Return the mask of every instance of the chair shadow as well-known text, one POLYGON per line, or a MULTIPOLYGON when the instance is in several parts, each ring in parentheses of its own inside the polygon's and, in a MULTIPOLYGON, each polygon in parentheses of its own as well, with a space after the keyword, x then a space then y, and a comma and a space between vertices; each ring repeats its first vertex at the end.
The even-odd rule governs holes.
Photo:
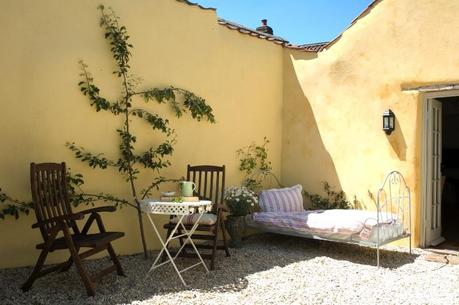
MULTIPOLYGON (((122 277, 114 275, 105 277, 96 289, 96 297, 87 297, 80 279, 74 267, 68 272, 52 274, 38 280, 29 292, 23 293, 19 288, 20 284, 18 280, 25 280, 32 268, 23 268, 0 270, 0 282, 6 283, 0 290, 0 297, 8 304, 8 300, 15 304, 42 304, 36 302, 37 299, 61 301, 65 304, 98 304, 102 303, 121 304, 128 304, 157 297, 166 297, 170 294, 182 292, 191 294, 197 291, 204 292, 237 292, 247 288, 249 281, 248 277, 274 268, 285 267, 291 264, 324 257, 340 261, 344 260, 357 264, 374 266, 376 273, 376 250, 349 244, 342 244, 267 233, 263 233, 250 236, 243 241, 243 247, 239 249, 231 249, 231 257, 226 258, 223 250, 219 254, 215 270, 206 275, 203 267, 199 266, 183 273, 184 280, 189 284, 184 287, 171 265, 165 265, 148 274, 147 273, 157 252, 149 260, 144 260, 142 255, 124 256, 120 258, 127 277, 122 277)), ((381 250, 381 267, 394 269, 413 262, 417 256, 407 253, 381 250)), ((107 258, 85 262, 90 270, 103 268, 102 265, 110 263, 107 258)), ((180 258, 176 261, 179 269, 184 268, 194 263, 194 260, 180 258)))

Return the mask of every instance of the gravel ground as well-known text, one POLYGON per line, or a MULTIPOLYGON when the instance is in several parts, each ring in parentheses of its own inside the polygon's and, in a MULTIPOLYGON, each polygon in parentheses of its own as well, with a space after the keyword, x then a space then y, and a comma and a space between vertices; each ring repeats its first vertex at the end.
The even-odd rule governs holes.
MULTIPOLYGON (((187 288, 183 286, 170 265, 161 267, 146 277, 146 272, 153 261, 143 259, 140 255, 121 257, 121 262, 128 277, 106 276, 97 288, 96 297, 88 297, 74 267, 69 272, 52 274, 38 280, 29 292, 23 294, 18 287, 31 272, 31 268, 24 268, 0 270, 0 305, 75 304, 294 304, 442 304, 459 304, 459 265, 454 266, 425 261, 421 250, 415 250, 413 256, 403 252, 381 251, 382 268, 375 268, 375 250, 356 246, 267 234, 253 236, 245 241, 242 249, 232 249, 232 257, 226 258, 222 253, 218 259, 217 269, 206 276, 201 266, 184 273, 184 278, 190 284, 187 288)), ((107 259, 87 262, 92 269, 107 263, 107 259)), ((191 263, 191 259, 179 259, 181 267, 191 263)))

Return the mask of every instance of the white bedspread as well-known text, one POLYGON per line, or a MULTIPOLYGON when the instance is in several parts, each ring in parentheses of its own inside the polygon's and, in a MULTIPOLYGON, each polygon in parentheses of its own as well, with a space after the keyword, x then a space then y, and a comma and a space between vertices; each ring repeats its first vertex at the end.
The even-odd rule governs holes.
MULTIPOLYGON (((377 215, 375 211, 351 210, 332 209, 334 210, 317 210, 298 212, 262 212, 253 214, 253 221, 268 227, 286 229, 301 233, 320 236, 325 238, 346 239, 351 239, 354 237, 364 240, 373 240, 377 239, 374 228, 377 226, 377 215)), ((382 213, 379 223, 380 231, 380 240, 391 238, 401 234, 403 230, 397 220, 397 216, 390 214, 382 213), (395 228, 394 232, 388 232, 392 227, 395 228)))

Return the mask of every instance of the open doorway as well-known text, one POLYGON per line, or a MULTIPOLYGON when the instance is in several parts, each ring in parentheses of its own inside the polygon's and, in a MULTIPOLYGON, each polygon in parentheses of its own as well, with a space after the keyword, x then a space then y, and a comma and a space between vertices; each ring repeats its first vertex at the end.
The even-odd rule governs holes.
POLYGON ((459 250, 459 96, 453 96, 436 99, 441 102, 442 110, 442 151, 441 174, 442 191, 441 196, 442 205, 441 218, 441 235, 446 240, 437 247, 455 250, 459 250))
POLYGON ((426 97, 426 108, 424 157, 424 184, 425 188, 424 197, 424 246, 459 251, 459 92, 439 92, 426 97))

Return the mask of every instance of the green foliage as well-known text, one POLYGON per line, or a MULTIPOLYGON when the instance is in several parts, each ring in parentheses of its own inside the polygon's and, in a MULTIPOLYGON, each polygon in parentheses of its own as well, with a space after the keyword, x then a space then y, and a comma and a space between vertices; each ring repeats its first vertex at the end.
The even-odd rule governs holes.
POLYGON ((271 163, 268 159, 268 152, 267 145, 271 142, 265 137, 262 145, 258 145, 254 143, 246 147, 237 150, 237 155, 239 159, 239 170, 245 174, 242 184, 250 190, 255 191, 261 190, 263 183, 268 176, 270 176, 274 178, 279 186, 281 185, 278 179, 272 172, 272 167, 271 163))
MULTIPOLYGON (((69 169, 67 172, 68 190, 70 203, 75 207, 82 205, 90 205, 94 206, 96 202, 102 201, 110 204, 116 207, 121 207, 124 205, 132 205, 129 201, 122 199, 110 194, 104 193, 99 193, 93 194, 84 192, 82 188, 84 181, 84 176, 78 173, 72 174, 69 169)), ((0 203, 1 203, 7 206, 0 208, 0 218, 4 220, 6 215, 14 216, 17 220, 21 214, 28 215, 34 207, 32 202, 21 201, 10 196, 5 193, 0 188, 0 203)))
POLYGON ((7 206, 0 209, 0 218, 4 220, 6 215, 10 215, 18 219, 21 212, 27 215, 28 215, 33 206, 31 202, 26 202, 20 201, 11 197, 2 191, 1 187, 0 190, 0 203, 1 203, 7 206))
POLYGON ((85 192, 82 188, 84 184, 84 179, 83 175, 78 173, 74 174, 71 173, 70 168, 67 172, 67 179, 68 183, 69 199, 71 203, 75 208, 81 205, 89 205, 94 206, 97 202, 101 202, 108 203, 114 207, 121 208, 125 205, 129 206, 133 206, 130 202, 124 199, 120 198, 108 193, 101 193, 103 192, 93 194, 85 192))
MULTIPOLYGON (((352 208, 352 204, 347 199, 346 194, 342 191, 337 192, 332 189, 328 182, 323 182, 324 191, 326 195, 326 197, 316 194, 311 194, 305 191, 304 192, 305 196, 307 196, 311 200, 313 209, 348 209, 352 208)), ((356 199, 353 200, 356 201, 356 199)))
MULTIPOLYGON (((169 125, 170 121, 157 114, 145 109, 132 107, 140 96, 145 103, 168 104, 175 116, 180 117, 188 111, 196 121, 206 120, 211 123, 215 123, 215 118, 211 108, 204 99, 187 90, 171 86, 164 88, 151 88, 144 90, 137 89, 140 85, 139 79, 133 75, 129 64, 132 55, 131 50, 133 46, 130 42, 126 27, 119 24, 119 17, 110 9, 106 10, 102 5, 98 7, 101 12, 100 26, 105 30, 104 38, 108 41, 117 68, 112 72, 121 80, 121 91, 120 98, 115 101, 110 101, 102 96, 100 88, 96 85, 93 77, 89 71, 89 67, 83 61, 79 62, 81 70, 80 75, 82 79, 78 84, 83 95, 88 97, 90 105, 98 112, 103 110, 111 113, 115 116, 123 115, 123 126, 116 130, 119 137, 119 154, 117 159, 111 160, 102 153, 93 153, 74 143, 67 143, 67 147, 74 153, 75 157, 93 168, 105 169, 113 166, 129 184, 135 205, 126 200, 116 201, 117 198, 109 194, 96 194, 90 198, 93 200, 105 200, 113 199, 120 204, 127 204, 137 209, 142 242, 146 256, 146 246, 140 208, 140 200, 150 196, 153 189, 158 189, 160 184, 169 180, 163 177, 157 177, 160 170, 169 167, 172 163, 167 159, 174 153, 175 132, 169 125), (144 151, 136 150, 137 138, 131 129, 130 122, 135 117, 141 119, 154 130, 163 134, 165 139, 162 143, 153 143, 144 151), (142 169, 151 170, 153 178, 149 186, 138 192, 136 182, 142 169)), ((81 201, 88 198, 77 198, 81 201)))
POLYGON ((173 200, 173 202, 178 203, 182 203, 184 199, 182 198, 184 197, 175 197, 173 200))
POLYGON ((84 162, 87 162, 90 167, 95 168, 97 167, 102 169, 106 169, 109 165, 113 166, 114 162, 110 160, 105 157, 101 153, 97 154, 93 154, 84 150, 84 148, 76 146, 75 143, 67 143, 66 145, 70 150, 74 152, 76 158, 79 159, 84 162))
POLYGON ((246 204, 245 202, 241 201, 227 201, 226 204, 228 207, 230 215, 236 217, 241 216, 245 216, 251 213, 251 207, 246 204))
MULTIPOLYGON (((106 111, 114 115, 123 117, 123 125, 116 130, 119 137, 119 154, 117 158, 112 160, 103 153, 94 153, 72 142, 65 143, 76 158, 93 168, 106 169, 110 167, 117 169, 121 175, 129 184, 134 202, 106 193, 97 193, 93 194, 85 193, 81 188, 84 183, 83 175, 77 174, 68 176, 70 199, 74 207, 82 204, 93 205, 99 201, 107 202, 117 207, 126 206, 136 207, 144 252, 146 256, 146 246, 142 222, 140 206, 140 200, 151 196, 154 189, 158 190, 160 185, 165 182, 176 182, 181 179, 168 179, 158 175, 160 170, 168 167, 172 164, 167 158, 174 153, 175 132, 169 125, 169 121, 157 114, 141 108, 134 108, 133 104, 142 98, 145 103, 168 104, 175 116, 180 117, 185 113, 189 112, 194 120, 215 123, 215 119, 212 108, 208 105, 204 99, 187 90, 172 86, 164 88, 151 88, 144 90, 137 90, 141 81, 130 72, 131 50, 133 46, 130 42, 126 27, 119 24, 119 17, 110 9, 106 9, 101 4, 98 8, 101 13, 100 25, 105 31, 104 37, 108 42, 116 67, 113 72, 121 81, 121 93, 119 99, 112 101, 107 99, 101 94, 101 90, 96 84, 87 64, 80 60, 81 80, 78 85, 82 94, 88 98, 90 106, 94 108, 97 112, 106 111), (137 138, 131 130, 130 122, 133 117, 141 119, 154 130, 163 134, 165 139, 162 143, 153 144, 144 151, 136 151, 137 138), (152 181, 138 193, 136 181, 142 169, 147 169, 151 171, 152 181)), ((5 208, 0 209, 0 218, 10 215, 18 218, 21 212, 27 214, 33 207, 32 203, 17 200, 0 191, 0 203, 6 204, 5 208)))
MULTIPOLYGON (((124 123, 122 128, 116 129, 120 139, 119 150, 120 154, 117 160, 111 160, 102 153, 92 153, 74 143, 67 143, 67 147, 73 152, 76 158, 87 163, 90 167, 104 169, 115 166, 127 181, 136 180, 140 172, 139 168, 150 169, 156 172, 171 165, 167 157, 171 156, 174 151, 175 137, 174 130, 169 127, 169 120, 163 118, 159 115, 140 108, 133 108, 136 96, 143 97, 145 102, 156 102, 160 104, 168 103, 177 117, 190 110, 192 117, 199 121, 204 120, 214 123, 215 119, 210 106, 206 104, 205 100, 189 91, 171 86, 166 88, 155 88, 137 91, 136 87, 140 84, 137 78, 130 73, 131 50, 134 46, 129 43, 129 37, 125 26, 119 25, 119 19, 111 9, 106 10, 103 6, 99 6, 101 13, 101 20, 100 24, 105 30, 105 39, 109 42, 111 51, 117 67, 113 72, 122 81, 122 93, 119 101, 110 101, 100 95, 101 90, 95 85, 94 79, 88 70, 88 66, 80 60, 81 75, 82 79, 79 83, 81 92, 88 97, 90 104, 97 111, 105 110, 115 115, 124 115, 124 123), (148 148, 142 152, 136 152, 135 146, 137 138, 130 129, 130 123, 131 117, 137 117, 142 119, 154 129, 164 134, 167 138, 164 142, 148 148)), ((145 197, 145 193, 141 193, 141 197, 145 197)))

